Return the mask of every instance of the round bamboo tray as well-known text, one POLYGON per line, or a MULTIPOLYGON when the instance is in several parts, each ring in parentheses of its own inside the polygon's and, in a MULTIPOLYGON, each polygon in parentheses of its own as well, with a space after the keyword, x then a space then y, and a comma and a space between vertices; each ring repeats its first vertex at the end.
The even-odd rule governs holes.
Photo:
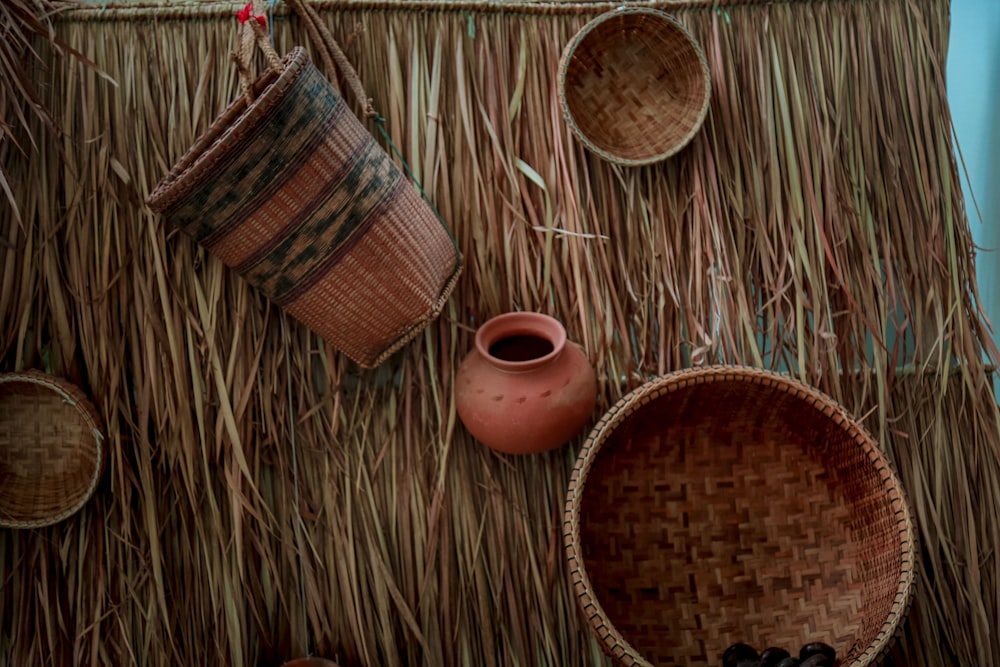
POLYGON ((658 10, 632 7, 618 9, 601 15, 585 25, 566 46, 560 61, 559 96, 565 119, 578 139, 589 149, 607 160, 624 165, 644 165, 669 158, 686 146, 700 129, 707 114, 710 98, 710 74, 702 49, 685 27, 670 16, 658 10))
POLYGON ((93 494, 101 474, 104 460, 103 440, 95 410, 78 388, 62 379, 35 372, 0 374, 0 526, 19 528, 39 527, 58 522, 78 511, 93 494))
POLYGON ((565 520, 565 545, 573 585, 585 618, 607 654, 619 665, 717 665, 725 648, 736 642, 793 649, 818 640, 837 648, 841 666, 862 667, 884 657, 909 609, 915 580, 914 524, 899 479, 871 436, 828 396, 785 376, 748 368, 712 367, 678 372, 646 383, 613 406, 593 429, 578 458, 568 490, 565 520))

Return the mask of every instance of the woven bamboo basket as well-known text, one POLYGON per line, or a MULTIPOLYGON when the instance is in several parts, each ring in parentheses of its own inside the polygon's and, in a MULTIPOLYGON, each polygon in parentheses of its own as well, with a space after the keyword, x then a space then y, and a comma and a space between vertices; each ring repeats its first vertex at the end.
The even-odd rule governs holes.
POLYGON ((461 259, 455 241, 436 213, 350 109, 340 91, 313 65, 304 47, 297 47, 280 60, 263 35, 258 42, 273 65, 251 83, 244 80, 244 94, 221 114, 153 190, 147 204, 194 239, 290 315, 363 367, 376 367, 421 332, 441 312, 461 272, 461 259))
POLYGON ((712 367, 678 372, 646 383, 613 406, 594 427, 580 454, 569 485, 565 521, 565 543, 572 583, 583 613, 606 653, 620 665, 718 665, 724 649, 736 642, 793 649, 820 640, 837 649, 841 666, 861 667, 883 659, 908 612, 915 580, 915 538, 911 515, 899 480, 872 437, 828 396, 785 376, 748 368, 712 367))
POLYGON ((0 374, 0 526, 19 528, 40 527, 58 522, 77 512, 94 493, 104 465, 103 439, 95 410, 79 389, 62 379, 35 372, 0 374))
POLYGON ((559 66, 559 94, 565 120, 579 140, 589 149, 607 160, 624 165, 643 165, 663 160, 674 155, 687 145, 700 129, 708 112, 710 97, 710 77, 707 62, 700 46, 686 28, 669 15, 654 9, 633 7, 619 9, 600 15, 585 25, 565 47, 559 66))

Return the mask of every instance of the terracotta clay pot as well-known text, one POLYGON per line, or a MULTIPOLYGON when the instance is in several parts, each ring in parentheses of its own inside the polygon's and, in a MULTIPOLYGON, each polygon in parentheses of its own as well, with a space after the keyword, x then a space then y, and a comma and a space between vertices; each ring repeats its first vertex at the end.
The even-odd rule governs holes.
POLYGON ((513 454, 537 453, 558 447, 568 442, 591 421, 596 401, 597 385, 594 371, 581 346, 568 340, 565 328, 555 318, 536 312, 514 312, 495 317, 487 321, 477 330, 474 348, 461 363, 456 378, 455 398, 458 415, 470 433, 481 443, 501 452, 513 454))

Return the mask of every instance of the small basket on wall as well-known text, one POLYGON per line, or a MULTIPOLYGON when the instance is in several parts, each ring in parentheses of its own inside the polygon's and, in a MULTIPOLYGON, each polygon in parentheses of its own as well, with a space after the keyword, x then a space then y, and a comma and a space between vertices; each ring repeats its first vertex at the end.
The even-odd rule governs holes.
POLYGON ((559 65, 559 95, 564 117, 573 132, 586 148, 608 161, 627 166, 643 165, 665 160, 682 150, 699 131, 707 115, 711 91, 708 65, 701 47, 687 29, 674 18, 659 10, 639 7, 622 7, 597 17, 585 25, 565 47, 559 65))
POLYGON ((915 536, 910 510, 897 476, 871 436, 828 396, 783 375, 743 367, 711 367, 677 372, 644 384, 613 406, 595 426, 580 453, 568 489, 564 527, 565 547, 574 591, 590 629, 617 665, 717 665, 726 648, 738 642, 753 646, 800 647, 811 642, 824 642, 837 649, 841 667, 866 667, 885 657, 909 610, 915 583, 915 536))
POLYGON ((65 380, 38 372, 0 373, 0 527, 17 528, 33 528, 54 524, 76 513, 93 495, 102 473, 106 457, 103 440, 96 411, 80 390, 65 380))

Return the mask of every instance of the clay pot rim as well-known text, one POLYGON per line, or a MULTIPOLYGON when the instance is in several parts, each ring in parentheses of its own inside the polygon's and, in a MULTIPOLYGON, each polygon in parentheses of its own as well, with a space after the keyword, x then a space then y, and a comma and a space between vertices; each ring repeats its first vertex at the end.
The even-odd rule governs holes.
POLYGON ((563 325, 555 318, 542 313, 527 311, 518 311, 498 315, 488 320, 479 327, 475 336, 475 345, 478 352, 485 360, 498 369, 510 372, 520 372, 532 370, 545 365, 559 356, 565 347, 567 340, 567 334, 563 325), (491 346, 500 340, 517 335, 529 335, 548 340, 552 345, 552 351, 542 356, 523 361, 507 361, 491 355, 489 351, 491 346))

